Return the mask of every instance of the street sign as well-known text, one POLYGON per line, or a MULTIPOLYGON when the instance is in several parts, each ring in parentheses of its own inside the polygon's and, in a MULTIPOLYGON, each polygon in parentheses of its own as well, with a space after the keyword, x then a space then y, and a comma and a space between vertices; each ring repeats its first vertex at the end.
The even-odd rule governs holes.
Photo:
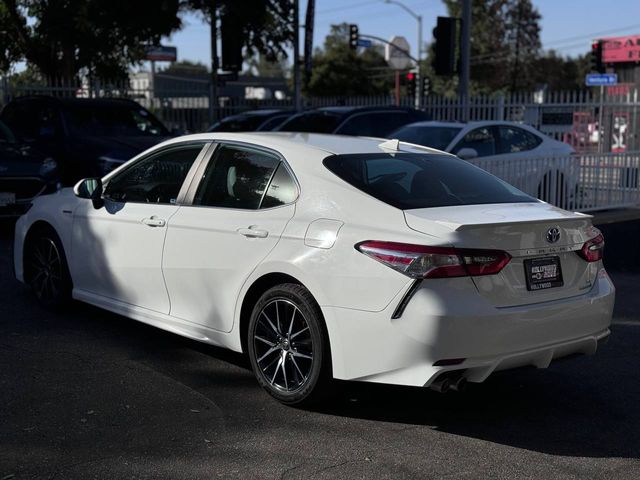
POLYGON ((358 40, 357 46, 359 47, 363 47, 368 48, 372 46, 372 41, 368 39, 364 39, 360 38, 358 40))
POLYGON ((398 70, 404 70, 411 66, 412 61, 407 54, 410 50, 410 46, 406 38, 401 36, 394 36, 385 47, 385 59, 391 69, 398 70))
POLYGON ((153 61, 168 61, 172 62, 176 61, 177 57, 177 48, 172 46, 151 46, 147 48, 146 56, 146 60, 153 61))
POLYGON ((609 86, 616 85, 618 81, 618 76, 614 73, 605 73, 603 74, 586 74, 585 80, 586 86, 609 86))

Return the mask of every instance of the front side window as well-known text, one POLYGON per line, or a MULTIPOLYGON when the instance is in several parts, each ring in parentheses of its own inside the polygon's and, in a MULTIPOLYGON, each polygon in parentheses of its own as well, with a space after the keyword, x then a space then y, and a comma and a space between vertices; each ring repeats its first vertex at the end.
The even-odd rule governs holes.
POLYGON ((259 209, 272 176, 281 162, 277 156, 261 151, 239 146, 221 145, 217 149, 205 172, 194 197, 193 205, 243 209, 259 209))
POLYGON ((453 151, 455 155, 461 150, 467 148, 475 150, 480 158, 481 157, 495 155, 497 150, 496 147, 496 141, 492 129, 489 127, 484 127, 475 129, 465 135, 463 139, 457 144, 453 151))
POLYGON ((499 153, 516 153, 531 150, 537 147, 542 141, 542 139, 531 133, 517 127, 502 126, 498 127, 500 145, 499 153))
POLYGON ((442 155, 409 153, 381 154, 358 154, 336 155, 326 158, 323 163, 329 170, 354 187, 388 204, 403 210, 407 209, 480 204, 537 202, 536 200, 487 172, 455 157, 442 155))
POLYGON ((203 147, 203 144, 190 144, 190 145, 171 148, 142 159, 114 177, 109 181, 105 189, 105 197, 111 200, 119 202, 125 202, 159 204, 175 204, 181 188, 190 169, 203 147))

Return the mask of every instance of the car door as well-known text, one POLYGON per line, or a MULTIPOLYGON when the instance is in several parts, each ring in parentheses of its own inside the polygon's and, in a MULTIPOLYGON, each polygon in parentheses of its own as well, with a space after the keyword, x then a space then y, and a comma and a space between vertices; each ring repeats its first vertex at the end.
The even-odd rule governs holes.
POLYGON ((170 219, 163 257, 163 270, 171 302, 171 316, 228 333, 232 327, 237 297, 244 283, 251 273, 276 245, 288 221, 293 217, 298 190, 297 184, 285 161, 276 153, 255 147, 236 144, 220 144, 207 164, 195 177, 201 179, 193 185, 189 193, 191 205, 185 205, 170 219))
POLYGON ((164 148, 138 160, 109 179, 105 186, 103 204, 96 209, 90 200, 83 201, 74 212, 71 265, 74 288, 99 296, 165 314, 169 314, 169 299, 161 269, 163 248, 167 223, 179 208, 178 203, 185 180, 196 161, 204 156, 205 142, 196 142, 164 148))

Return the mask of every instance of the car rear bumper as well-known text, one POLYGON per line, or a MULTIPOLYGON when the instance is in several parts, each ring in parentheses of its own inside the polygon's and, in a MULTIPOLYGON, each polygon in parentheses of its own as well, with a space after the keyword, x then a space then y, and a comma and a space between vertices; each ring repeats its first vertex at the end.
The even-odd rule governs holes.
POLYGON ((528 365, 546 368, 553 359, 577 353, 590 354, 596 351, 598 343, 609 334, 615 295, 615 288, 603 268, 591 289, 582 295, 570 298, 518 307, 495 308, 479 295, 470 278, 439 279, 435 281, 425 281, 413 296, 399 318, 391 318, 404 293, 399 295, 388 308, 380 312, 368 312, 330 307, 324 307, 331 343, 334 377, 341 379, 418 386, 427 386, 443 373, 450 371, 463 371, 468 381, 481 382, 494 371, 528 365))

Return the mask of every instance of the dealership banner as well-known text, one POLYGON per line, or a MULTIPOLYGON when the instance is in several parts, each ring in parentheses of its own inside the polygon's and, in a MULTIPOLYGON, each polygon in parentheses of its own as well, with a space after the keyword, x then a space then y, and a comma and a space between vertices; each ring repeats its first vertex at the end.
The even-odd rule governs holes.
POLYGON ((603 62, 606 63, 631 62, 636 62, 640 61, 640 35, 633 35, 633 36, 605 38, 601 39, 603 42, 603 62))

